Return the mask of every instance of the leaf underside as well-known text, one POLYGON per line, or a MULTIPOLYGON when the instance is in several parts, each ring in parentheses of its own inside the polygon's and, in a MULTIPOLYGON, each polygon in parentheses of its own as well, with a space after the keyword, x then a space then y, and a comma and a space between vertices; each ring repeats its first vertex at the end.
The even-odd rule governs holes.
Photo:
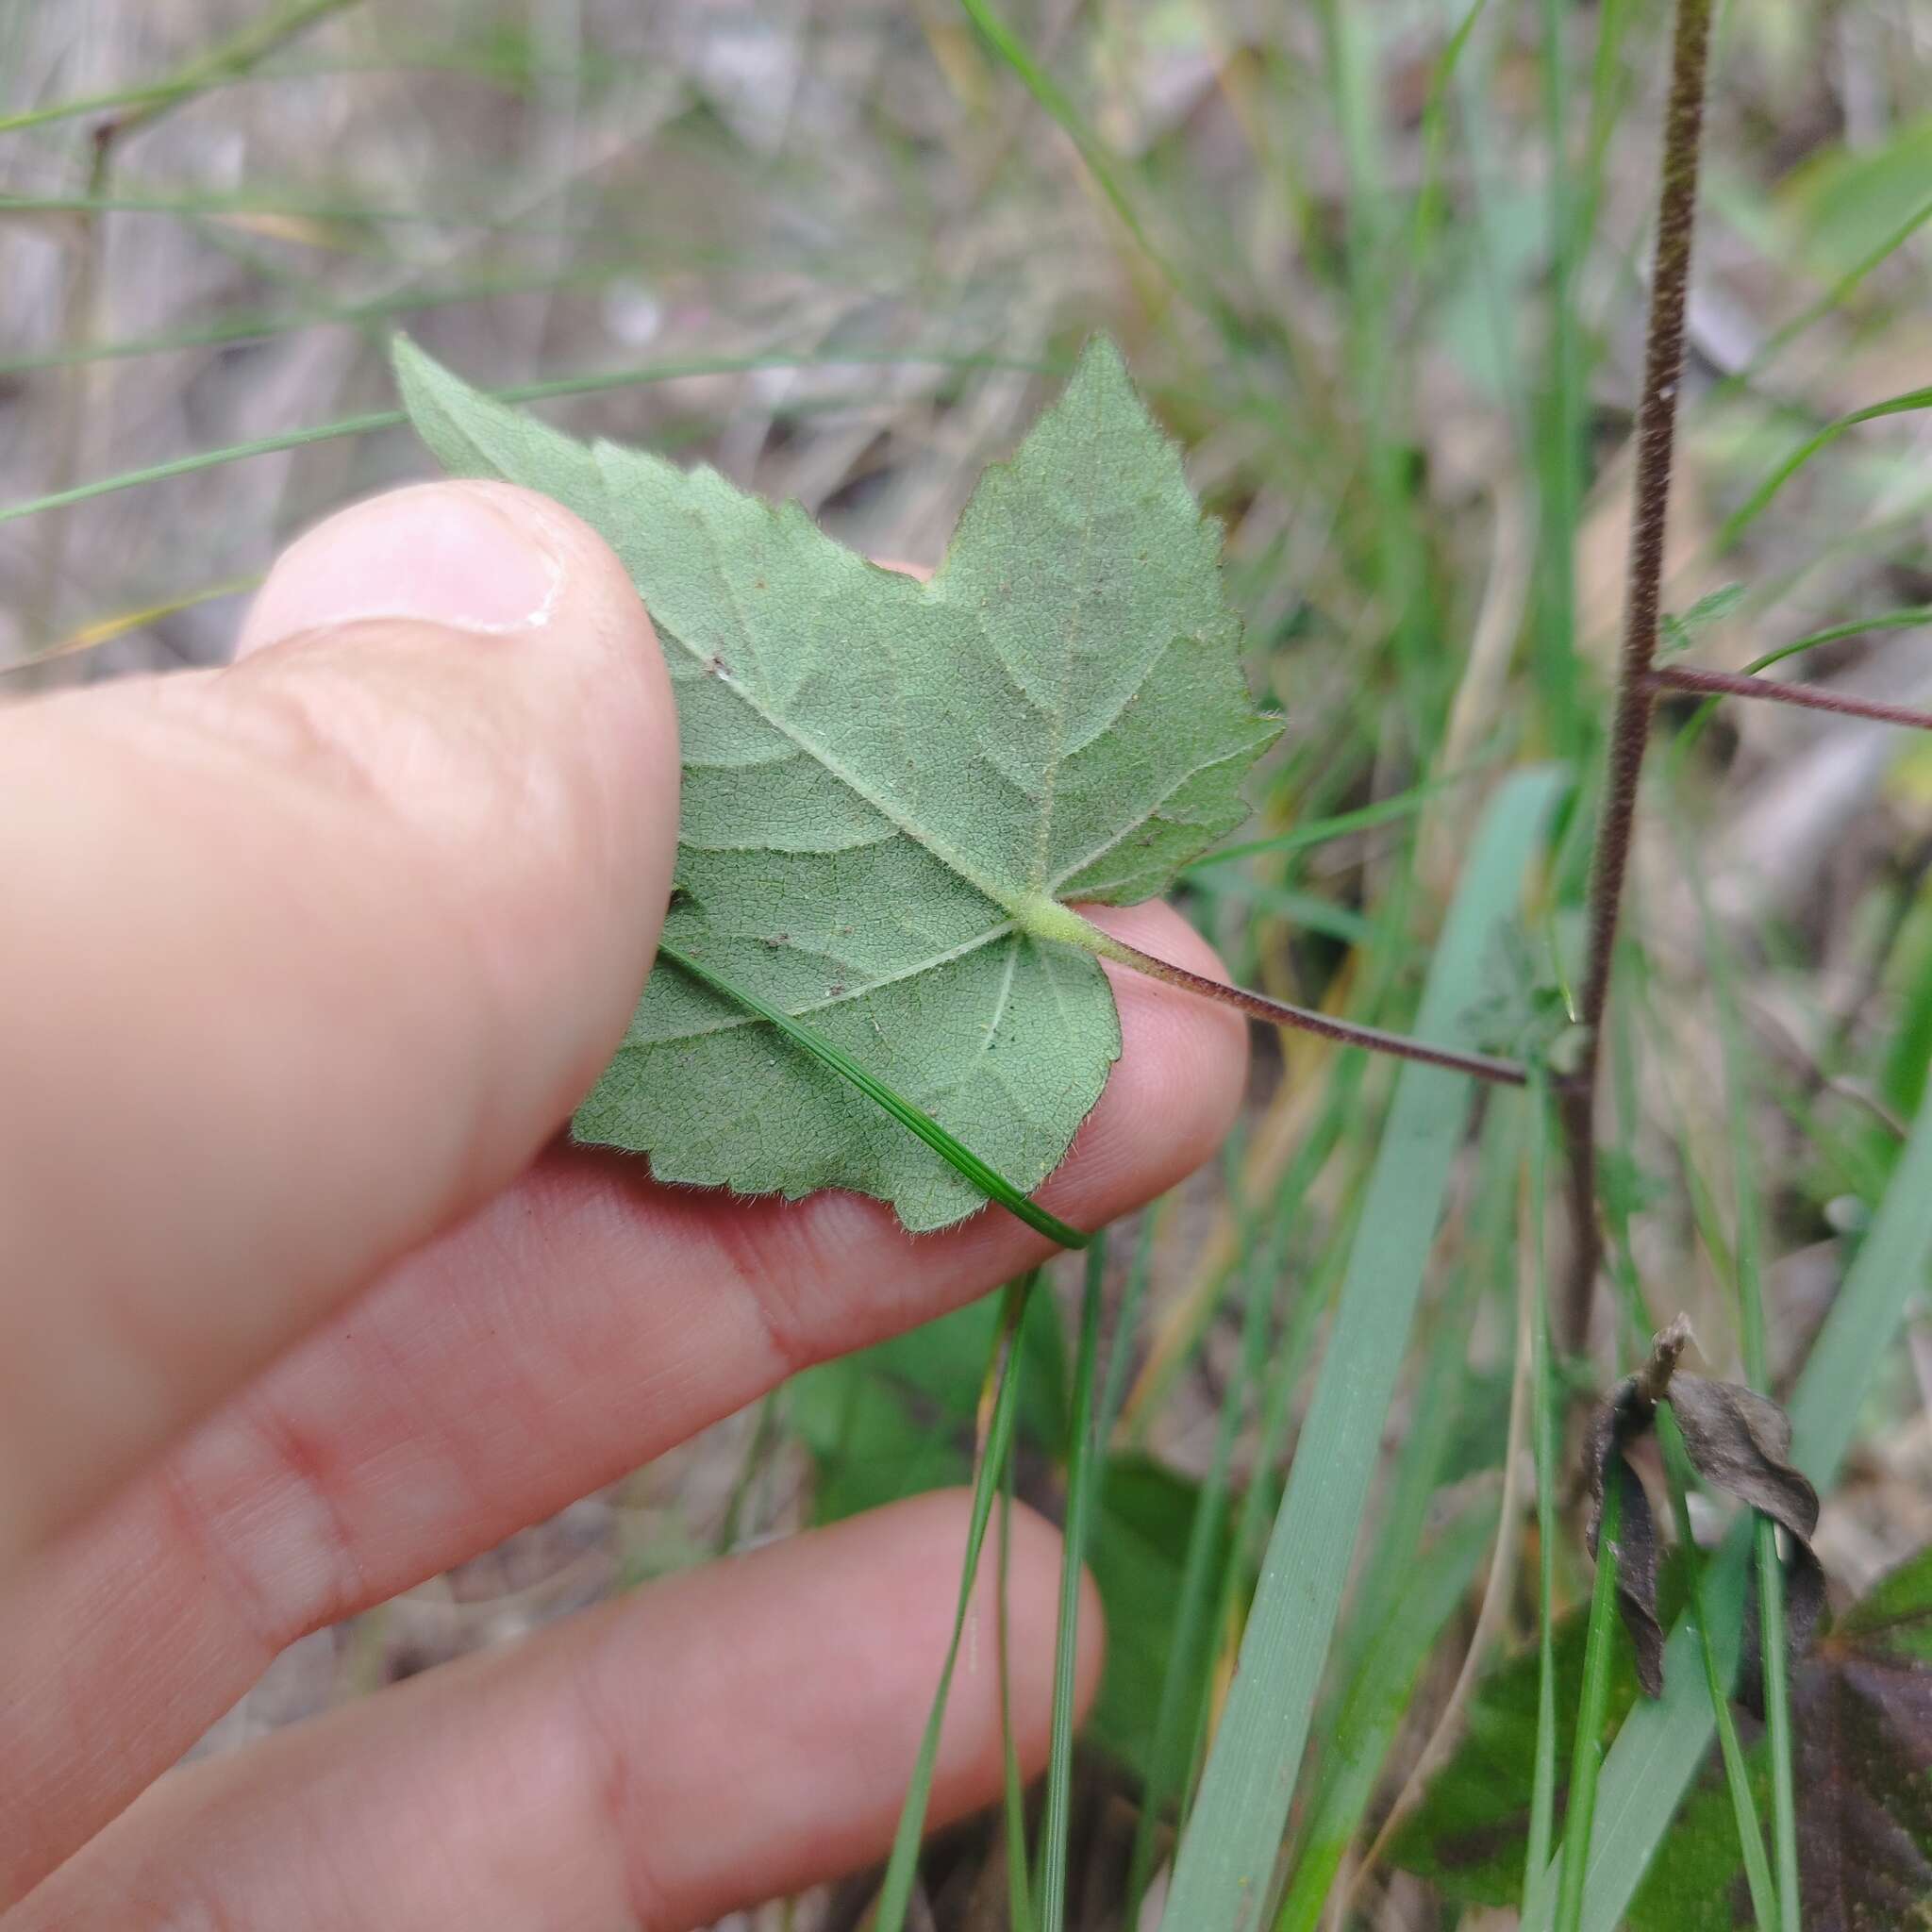
POLYGON ((647 1153, 658 1178, 796 1196, 833 1185, 888 1199, 914 1231, 948 1225, 984 1204, 978 1190, 835 1074, 675 963, 684 956, 809 1024, 1028 1192, 1058 1164, 1120 1050, 1119 1018, 1097 959, 1043 933, 1052 907, 1073 900, 1130 904, 1165 891, 1178 868, 1241 822, 1241 781, 1279 727, 1255 710, 1239 669, 1239 629, 1219 583, 1219 532, 1191 499, 1176 451, 1146 414, 1112 345, 1098 340, 1011 461, 986 472, 930 584, 879 569, 825 537, 795 505, 772 507, 717 475, 607 443, 586 446, 465 386, 405 341, 396 347, 398 379, 415 426, 452 474, 504 479, 547 492, 596 526, 625 562, 651 611, 676 691, 684 773, 676 884, 661 951, 620 1051, 575 1119, 577 1139, 647 1153))

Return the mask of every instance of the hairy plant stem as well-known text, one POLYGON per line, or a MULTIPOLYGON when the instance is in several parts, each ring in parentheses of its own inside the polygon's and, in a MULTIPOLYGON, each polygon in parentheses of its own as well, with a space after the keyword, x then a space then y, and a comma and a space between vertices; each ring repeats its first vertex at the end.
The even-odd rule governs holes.
POLYGON ((1932 730, 1932 711, 1873 700, 1811 685, 1794 684, 1755 675, 1681 667, 1661 667, 1651 672, 1649 681, 1654 691, 1673 691, 1708 695, 1762 699, 1821 711, 1873 720, 1922 730, 1932 730))
POLYGON ((1516 1062, 1482 1054, 1463 1052, 1331 1016, 1219 981, 1140 951, 1095 927, 1088 947, 1101 956, 1161 982, 1235 1008, 1257 1020, 1311 1033, 1342 1044, 1461 1073, 1493 1084, 1522 1087, 1527 1083, 1527 1069, 1516 1062))
POLYGON ((1572 1349, 1586 1339, 1604 1242, 1596 1207, 1595 1103, 1603 1034, 1623 895, 1627 874, 1640 778, 1656 690, 1652 673, 1657 632, 1678 389, 1685 355, 1685 315, 1692 251, 1712 0, 1677 0, 1642 388, 1638 417, 1634 517, 1628 564, 1624 635, 1603 820, 1598 830, 1589 895, 1587 951, 1578 1017, 1584 1030, 1583 1061, 1560 1090, 1559 1112, 1569 1157, 1573 1249, 1565 1329, 1572 1349))

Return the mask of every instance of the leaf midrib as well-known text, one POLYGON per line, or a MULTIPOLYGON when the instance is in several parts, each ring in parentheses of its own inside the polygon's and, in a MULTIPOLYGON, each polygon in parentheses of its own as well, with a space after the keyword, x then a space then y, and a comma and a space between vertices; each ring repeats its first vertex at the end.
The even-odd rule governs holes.
MULTIPOLYGON (((759 700, 714 657, 699 652, 675 630, 665 632, 705 675, 720 683, 766 724, 825 770, 897 828, 1010 917, 1018 914, 1020 902, 927 828, 920 826, 780 713, 759 700)), ((741 635, 749 646, 753 631, 735 583, 720 558, 718 536, 708 514, 700 509, 694 518, 715 560, 716 576, 729 596, 741 635)))
MULTIPOLYGON (((1108 842, 1052 881, 1044 877, 1044 858, 1050 845, 1057 774, 1061 761, 1066 690, 1072 675, 1072 649, 1065 651, 1060 706, 1049 713, 1054 726, 1054 751, 1042 769, 1043 788, 1035 841, 1037 877, 1015 889, 1003 886, 930 829, 909 817, 782 713, 763 702, 712 655, 699 651, 675 631, 660 631, 706 675, 715 679, 758 718, 877 812, 902 835, 912 841, 1008 915, 1009 926, 1027 927, 1029 908, 1043 893, 1056 896, 1059 886, 1127 838, 1190 779, 1236 753, 1207 760, 1178 779, 1148 811, 1120 827, 1108 842)), ((749 641, 751 627, 737 588, 719 558, 717 535, 707 513, 695 518, 714 557, 718 579, 729 596, 741 634, 749 641)), ((916 594, 929 599, 939 575, 924 584, 911 579, 916 594)), ((1095 737, 1104 736, 1124 708, 1125 698, 1095 737)), ((1082 524, 1083 549, 1091 542, 1092 518, 1082 524)), ((892 682, 895 695, 904 696, 895 658, 892 682)))

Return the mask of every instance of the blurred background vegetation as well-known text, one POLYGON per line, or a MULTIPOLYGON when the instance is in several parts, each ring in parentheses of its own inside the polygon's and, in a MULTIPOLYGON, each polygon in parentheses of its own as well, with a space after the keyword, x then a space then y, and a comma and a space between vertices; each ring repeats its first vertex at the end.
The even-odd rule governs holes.
MULTIPOLYGON (((384 344, 401 327, 475 381, 555 386, 554 421, 708 460, 876 557, 935 560, 983 462, 1009 449, 1091 329, 1113 331, 1219 518, 1257 689, 1289 721, 1256 798, 1266 851, 1193 872, 1184 903, 1251 984, 1374 1023, 1407 1024, 1477 809, 1509 766, 1550 759, 1576 779, 1522 943, 1488 973, 1498 1047, 1548 1039, 1571 975, 1618 620, 1668 18, 1658 0, 691 0, 643 8, 602 0, 0 0, 0 692, 222 659, 248 589, 290 534, 345 499, 425 472, 395 420, 384 344)), ((1621 1298, 1600 1309, 1591 1378, 1602 1382, 1647 1328, 1688 1309, 1715 1374, 1736 1369, 1740 1257, 1761 1251, 1774 1379, 1802 1363, 1924 1100, 1932 1032, 1932 742, 1858 721, 1739 705, 1692 739, 1689 702, 1663 713, 1614 1033, 1607 1188, 1621 1298)), ((1721 8, 1667 588, 1666 644, 1724 670, 1825 629, 1799 675, 1898 702, 1932 692, 1932 13, 1907 0, 1757 0, 1721 8), (1781 464, 1845 415, 1897 397, 1898 409, 1834 437, 1767 497, 1781 464)), ((1070 1924, 1118 1926, 1162 1874, 1179 1801, 1226 1690, 1241 1609, 1303 1409, 1392 1082, 1389 1068, 1257 1033, 1251 1107, 1223 1166, 1114 1240, 1103 1358, 1122 1400, 1091 1557, 1108 1598, 1113 1659, 1075 1779, 1070 1924)), ((1374 1871, 1349 1876, 1441 1715, 1474 1633, 1503 1660, 1536 1628, 1535 1531, 1507 1565, 1487 1560, 1507 1452, 1529 1227, 1523 1144, 1496 1117, 1458 1156, 1295 1830, 1341 1882, 1291 1890, 1287 1924, 1471 1927, 1514 1892, 1510 1678, 1479 1688, 1468 1751, 1374 1871), (1479 1852, 1451 1841, 1481 1791, 1499 1793, 1479 1852)), ((299 1644, 204 1746, 213 1750, 714 1552, 968 1473, 991 1304, 795 1384, 686 1449, 393 1605, 299 1644)), ((1932 1363, 1922 1257, 1906 1340, 1859 1403, 1859 1441, 1818 1541, 1843 1602, 1932 1540, 1932 1363)), ((1073 1341, 1042 1297, 1024 1330, 1019 1491, 1060 1511, 1073 1341)), ((1005 1924, 1008 1840, 998 1821, 952 1833, 927 1855, 916 1907, 941 1927, 1005 1924)), ((760 1915, 759 1925, 853 1926, 873 1896, 865 1880, 760 1915)), ((1554 1608, 1587 1599, 1590 1574, 1566 1490, 1554 1608)))

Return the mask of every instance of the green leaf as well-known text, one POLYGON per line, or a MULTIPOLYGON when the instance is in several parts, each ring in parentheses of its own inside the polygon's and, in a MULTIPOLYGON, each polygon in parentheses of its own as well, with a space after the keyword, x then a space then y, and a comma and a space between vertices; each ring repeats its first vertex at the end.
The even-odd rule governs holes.
POLYGON ((1074 899, 1123 904, 1148 898, 1243 818, 1241 781, 1278 728, 1256 711, 1239 670, 1239 628, 1220 587, 1218 528, 1199 514, 1178 457, 1137 398, 1116 350, 1098 340, 1013 458, 983 476, 942 568, 928 585, 877 568, 824 537, 795 506, 769 506, 716 475, 603 443, 589 448, 468 388, 403 341, 395 357, 408 413, 446 468, 541 489, 585 517, 613 543, 651 608, 677 691, 685 779, 677 882, 661 954, 618 1057, 576 1117, 577 1138, 648 1153, 660 1178, 795 1195, 836 1185, 889 1199, 910 1229, 947 1225, 981 1205, 981 1191, 759 1018, 675 965, 683 956, 811 1027, 1027 1191, 1057 1166, 1119 1054, 1118 1015, 1074 899))
MULTIPOLYGON (((1492 1667, 1479 1678, 1469 1706, 1462 1740, 1391 1842, 1391 1862, 1428 1879, 1444 1897, 1462 1904, 1511 1907, 1521 1898, 1525 1850, 1529 1840, 1539 1716, 1541 1657, 1533 1646, 1492 1667)), ((1573 1758, 1588 1627, 1588 1610, 1579 1607, 1556 1624, 1551 1644, 1557 1760, 1566 1770, 1573 1758)), ((1620 1628, 1613 1650, 1604 1738, 1608 1739, 1640 1698, 1633 1647, 1620 1628)), ((1680 1562, 1665 1564, 1661 1594, 1672 1607, 1682 1600, 1685 1579, 1680 1562)))
MULTIPOLYGON (((1791 1675, 1801 1916, 1807 1932, 1863 1932, 1863 1928, 1920 1925, 1932 1919, 1932 1549, 1897 1568, 1844 1616, 1791 1675)), ((1632 1932, 1729 1932, 1753 1923, 1736 1831, 1722 1781, 1708 1779, 1686 1806, 1631 1907, 1632 1932)), ((1760 1804, 1771 1782, 1767 1746, 1761 1740, 1748 1757, 1760 1804)))
POLYGON ((1697 600, 1682 613, 1664 612, 1660 622, 1660 649, 1665 653, 1677 653, 1690 648, 1697 642, 1702 632, 1727 618, 1740 606, 1746 594, 1746 586, 1733 581, 1716 589, 1697 600))
MULTIPOLYGON (((1154 1773, 1163 1680, 1178 1637, 1188 1552, 1205 1496, 1202 1484, 1136 1452, 1124 1452, 1108 1460, 1102 1495, 1099 1528, 1089 1545, 1088 1560, 1105 1609, 1106 1645, 1101 1687, 1087 1724, 1089 1740, 1144 1781, 1154 1773)), ((1224 1519, 1210 1524, 1207 1563, 1218 1575, 1232 1559, 1232 1541, 1224 1519)))

